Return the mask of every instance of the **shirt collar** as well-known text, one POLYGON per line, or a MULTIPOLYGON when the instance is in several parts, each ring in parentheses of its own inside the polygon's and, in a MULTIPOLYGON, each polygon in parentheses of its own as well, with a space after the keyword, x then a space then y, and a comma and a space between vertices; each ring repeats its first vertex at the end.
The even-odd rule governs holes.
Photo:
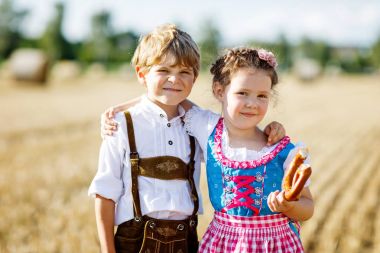
MULTIPOLYGON (((157 115, 157 117, 162 118, 168 119, 167 116, 166 112, 160 107, 149 99, 146 95, 143 95, 140 102, 145 110, 154 115, 157 115)), ((178 116, 175 117, 170 120, 170 122, 173 122, 181 119, 185 114, 186 113, 184 109, 181 105, 178 105, 178 116)))

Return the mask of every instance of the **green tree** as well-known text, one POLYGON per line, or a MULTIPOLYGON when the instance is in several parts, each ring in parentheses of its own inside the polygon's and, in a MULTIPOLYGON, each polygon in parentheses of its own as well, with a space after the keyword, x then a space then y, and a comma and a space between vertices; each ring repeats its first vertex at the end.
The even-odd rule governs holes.
POLYGON ((216 58, 219 52, 222 37, 218 29, 215 25, 211 20, 206 20, 202 26, 200 37, 200 41, 198 43, 201 53, 201 66, 203 70, 205 69, 209 69, 210 65, 216 58))
POLYGON ((27 15, 28 11, 24 10, 20 11, 15 11, 11 0, 2 0, 0 3, 0 60, 8 57, 12 52, 12 51, 18 47, 22 38, 22 35, 20 31, 20 27, 23 20, 27 15))
POLYGON ((65 6, 61 3, 57 3, 55 7, 56 9, 56 14, 54 18, 49 22, 44 33, 41 38, 40 43, 40 47, 46 51, 52 61, 63 59, 75 59, 75 53, 72 44, 67 41, 62 32, 63 28, 63 21, 65 13, 65 6))
POLYGON ((380 36, 379 36, 376 42, 372 45, 371 50, 371 61, 375 68, 380 68, 380 36))
POLYGON ((279 67, 280 69, 287 70, 292 67, 293 63, 292 58, 292 47, 286 38, 284 34, 281 34, 278 40, 274 46, 274 50, 277 55, 279 67))
POLYGON ((303 38, 301 42, 298 47, 301 58, 302 57, 310 58, 316 60, 322 68, 326 67, 327 63, 331 61, 332 57, 332 47, 330 46, 326 43, 322 41, 314 41, 308 38, 303 38))
POLYGON ((139 37, 137 34, 131 31, 127 31, 127 32, 120 33, 113 35, 110 39, 113 46, 112 47, 112 60, 119 63, 126 62, 130 62, 132 58, 134 52, 137 46, 139 37))
POLYGON ((83 43, 82 48, 80 55, 80 59, 86 62, 90 62, 94 61, 106 64, 110 59, 112 51, 112 43, 111 38, 113 34, 113 30, 111 26, 110 18, 110 14, 107 12, 101 12, 92 16, 91 25, 91 33, 88 39, 83 43))

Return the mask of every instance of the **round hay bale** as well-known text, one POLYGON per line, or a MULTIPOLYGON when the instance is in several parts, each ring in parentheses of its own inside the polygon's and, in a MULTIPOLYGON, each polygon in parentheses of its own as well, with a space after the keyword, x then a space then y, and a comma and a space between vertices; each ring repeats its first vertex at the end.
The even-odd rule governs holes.
POLYGON ((86 78, 93 80, 96 80, 104 78, 107 74, 107 71, 104 65, 100 63, 91 63, 93 64, 89 65, 86 71, 86 78))
POLYGON ((80 76, 81 72, 81 68, 79 63, 75 61, 70 61, 67 60, 63 61, 59 61, 55 63, 51 69, 49 76, 49 82, 58 83, 60 83, 70 81, 76 79, 80 76))
POLYGON ((321 68, 317 61, 316 61, 312 59, 308 59, 304 58, 306 59, 300 59, 295 62, 294 68, 294 72, 297 78, 298 78, 303 81, 311 81, 316 79, 321 73, 321 68))
POLYGON ((29 49, 23 48, 25 49, 18 49, 13 52, 10 58, 10 71, 14 79, 18 80, 36 82, 45 82, 47 77, 48 63, 48 58, 46 54, 42 50, 36 49, 29 49))

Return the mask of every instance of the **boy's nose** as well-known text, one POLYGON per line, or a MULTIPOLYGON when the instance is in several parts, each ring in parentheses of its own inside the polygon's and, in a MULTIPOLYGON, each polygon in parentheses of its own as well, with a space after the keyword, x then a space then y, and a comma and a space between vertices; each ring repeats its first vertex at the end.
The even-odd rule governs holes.
POLYGON ((168 77, 168 81, 174 84, 176 83, 178 79, 176 75, 171 75, 168 77))

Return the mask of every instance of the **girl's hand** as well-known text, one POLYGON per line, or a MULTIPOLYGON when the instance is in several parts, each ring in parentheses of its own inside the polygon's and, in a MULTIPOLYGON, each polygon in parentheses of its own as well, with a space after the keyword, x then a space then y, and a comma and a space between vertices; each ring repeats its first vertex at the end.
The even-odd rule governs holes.
POLYGON ((287 201, 284 197, 284 191, 278 191, 278 190, 271 193, 269 194, 267 202, 269 207, 272 212, 279 212, 284 213, 288 212, 295 207, 295 201, 287 201))
POLYGON ((268 137, 267 145, 269 146, 274 144, 281 140, 285 135, 286 134, 285 129, 281 123, 274 121, 273 121, 265 127, 264 132, 268 137))
POLYGON ((114 135, 112 134, 117 131, 118 123, 115 121, 114 120, 115 114, 119 111, 115 111, 115 107, 111 107, 101 114, 101 136, 103 139, 106 135, 110 136, 114 135))
POLYGON ((101 118, 101 136, 103 139, 106 135, 111 136, 112 136, 114 132, 116 132, 118 127, 118 123, 114 120, 115 114, 119 112, 124 111, 140 102, 141 100, 141 96, 136 98, 135 98, 121 104, 109 108, 104 112, 102 113, 101 118))

